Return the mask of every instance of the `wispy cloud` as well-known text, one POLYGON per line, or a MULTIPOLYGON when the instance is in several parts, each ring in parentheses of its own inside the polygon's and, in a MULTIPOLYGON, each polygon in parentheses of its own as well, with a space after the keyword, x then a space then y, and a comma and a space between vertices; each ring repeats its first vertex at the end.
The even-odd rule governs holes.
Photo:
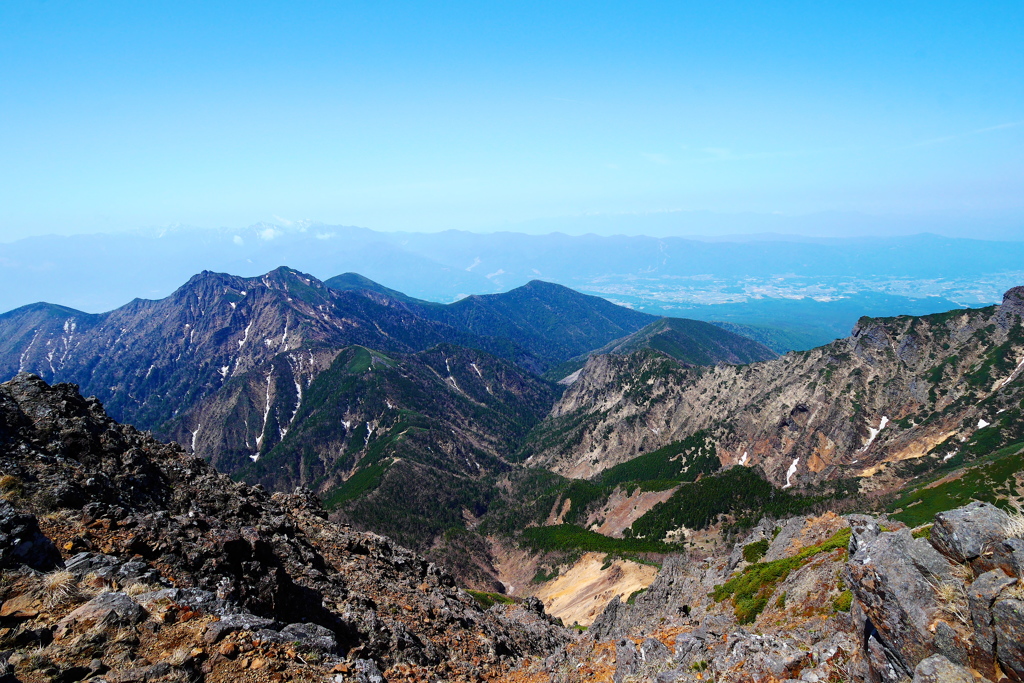
POLYGON ((1015 121, 977 129, 963 133, 943 136, 922 141, 901 148, 906 149, 932 146, 987 133, 1024 126, 1024 121, 1015 121))

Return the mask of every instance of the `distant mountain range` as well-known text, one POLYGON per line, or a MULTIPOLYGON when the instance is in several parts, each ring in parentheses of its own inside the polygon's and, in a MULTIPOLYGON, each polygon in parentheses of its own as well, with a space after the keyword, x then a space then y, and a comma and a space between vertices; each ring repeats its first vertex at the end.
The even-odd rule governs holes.
MULTIPOLYGON (((535 281, 506 293, 468 297, 447 306, 418 300, 351 273, 323 282, 287 267, 251 279, 203 271, 164 300, 137 300, 105 314, 89 314, 50 304, 34 304, 0 315, 0 376, 30 371, 50 382, 73 382, 102 401, 113 416, 181 442, 225 472, 280 490, 310 485, 334 507, 347 509, 351 518, 417 546, 459 522, 461 511, 484 496, 482 480, 508 469, 528 432, 546 416, 560 390, 539 375, 555 366, 619 340, 631 348, 663 343, 666 334, 634 335, 659 323, 657 318, 554 284, 535 281)), ((761 344, 717 327, 693 321, 672 321, 667 328, 676 347, 700 349, 690 363, 744 362, 776 355, 761 344)))
MULTIPOLYGON (((797 240, 785 237, 713 242, 671 237, 446 232, 431 234, 377 232, 369 229, 308 223, 288 227, 260 224, 237 230, 174 229, 124 234, 37 237, 0 245, 0 311, 42 300, 94 313, 115 309, 135 297, 164 298, 195 273, 208 270, 255 277, 283 263, 323 280, 346 270, 358 273, 417 300, 449 303, 467 295, 505 292, 537 279, 564 285, 649 313, 774 328, 775 350, 808 349, 844 335, 861 315, 927 314, 966 305, 996 303, 1003 292, 1024 278, 1024 242, 993 242, 922 235, 867 239, 797 240)), ((357 287, 347 280, 338 287, 357 287)))
POLYGON ((541 553, 607 547, 623 552, 662 552, 681 529, 707 528, 723 515, 803 511, 822 501, 873 492, 894 493, 923 473, 963 466, 998 449, 1024 442, 1020 408, 1024 378, 1024 287, 1008 290, 1001 305, 919 316, 861 317, 850 336, 809 350, 780 355, 759 340, 780 343, 779 328, 657 317, 537 279, 505 293, 470 296, 450 304, 425 301, 350 272, 325 281, 284 266, 254 278, 202 271, 163 300, 137 300, 107 313, 87 313, 40 302, 0 315, 0 380, 28 371, 50 382, 72 382, 99 398, 113 416, 177 441, 234 477, 278 491, 310 486, 325 501, 335 519, 394 537, 450 567, 471 584, 497 590, 501 574, 495 552, 510 537, 541 553))

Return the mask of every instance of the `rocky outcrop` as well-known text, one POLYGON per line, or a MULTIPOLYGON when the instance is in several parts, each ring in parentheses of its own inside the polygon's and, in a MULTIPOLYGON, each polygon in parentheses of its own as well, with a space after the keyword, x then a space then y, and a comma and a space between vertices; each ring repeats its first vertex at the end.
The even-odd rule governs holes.
POLYGON ((107 680, 230 680, 256 668, 300 680, 323 680, 329 673, 342 679, 374 676, 466 680, 484 673, 497 676, 525 655, 549 656, 570 641, 569 633, 545 617, 533 601, 485 611, 447 573, 384 537, 351 531, 328 521, 309 491, 277 495, 230 480, 176 445, 168 445, 107 418, 98 401, 83 399, 71 385, 49 386, 35 376, 21 375, 0 387, 0 471, 4 476, 5 535, 0 550, 8 566, 0 590, 0 650, 16 650, 6 661, 16 675, 37 670, 66 681, 104 670, 107 680), (60 553, 49 555, 57 567, 44 575, 28 566, 37 555, 17 552, 27 539, 47 539, 60 553))
POLYGON ((696 553, 667 560, 651 589, 631 606, 613 600, 588 633, 594 644, 590 660, 599 660, 603 647, 615 649, 614 680, 673 682, 702 680, 771 682, 796 679, 809 683, 837 681, 960 683, 1024 679, 1024 594, 1019 571, 1005 559, 1017 545, 1020 519, 984 502, 937 514, 934 525, 915 532, 890 519, 854 514, 841 519, 832 515, 763 521, 738 543, 703 558, 696 553), (652 638, 660 647, 648 646, 645 658, 644 647, 652 638))
POLYGON ((526 444, 531 463, 568 476, 588 478, 608 468, 703 430, 712 438, 723 465, 759 466, 776 486, 798 487, 827 480, 862 477, 861 485, 870 490, 897 487, 902 480, 898 465, 908 460, 935 466, 960 452, 970 458, 1024 438, 1019 401, 1024 397, 1024 333, 1020 290, 1008 291, 1002 306, 954 311, 930 316, 862 319, 849 337, 809 351, 788 353, 780 359, 740 366, 690 367, 649 349, 624 356, 593 356, 526 444))
POLYGON ((1021 575, 1011 563, 1004 561, 1019 540, 1008 536, 1013 531, 1008 514, 989 503, 976 503, 936 515, 929 538, 912 538, 909 530, 887 531, 868 518, 858 518, 850 548, 849 579, 859 610, 855 610, 857 629, 865 635, 864 651, 867 668, 874 679, 889 682, 912 676, 916 680, 961 680, 968 668, 991 680, 997 680, 1001 671, 1017 681, 1024 675, 1024 606, 1017 588, 1021 575))

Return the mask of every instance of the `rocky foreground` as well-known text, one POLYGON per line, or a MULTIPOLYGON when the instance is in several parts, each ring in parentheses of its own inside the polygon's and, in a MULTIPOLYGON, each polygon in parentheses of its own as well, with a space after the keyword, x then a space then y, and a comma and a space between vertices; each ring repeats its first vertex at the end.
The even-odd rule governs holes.
POLYGON ((649 681, 672 683, 687 681, 802 681, 808 683, 851 681, 938 683, 1024 680, 1024 534, 1024 519, 983 502, 937 515, 933 524, 914 531, 898 522, 861 515, 806 517, 761 524, 727 556, 709 557, 699 562, 671 557, 650 589, 630 605, 614 600, 592 627, 580 651, 578 680, 649 681))
POLYGON ((108 419, 98 401, 82 398, 71 384, 51 386, 29 374, 0 387, 0 682, 299 681, 452 681, 583 682, 784 681, 963 682, 1024 680, 1024 518, 981 502, 937 515, 933 524, 913 530, 886 518, 831 514, 762 522, 741 542, 722 551, 668 557, 648 591, 612 601, 586 634, 575 634, 545 616, 537 599, 483 608, 444 571, 380 536, 355 532, 329 522, 309 493, 273 494, 229 480, 186 452, 108 419))
POLYGON ((136 681, 303 681, 500 680, 511 667, 561 651, 570 640, 569 632, 544 615, 538 600, 484 609, 444 571, 382 537, 350 530, 326 521, 317 501, 308 493, 274 494, 230 480, 174 444, 165 444, 108 418, 98 400, 82 398, 73 385, 51 385, 24 373, 0 388, 0 680, 7 682, 136 681))

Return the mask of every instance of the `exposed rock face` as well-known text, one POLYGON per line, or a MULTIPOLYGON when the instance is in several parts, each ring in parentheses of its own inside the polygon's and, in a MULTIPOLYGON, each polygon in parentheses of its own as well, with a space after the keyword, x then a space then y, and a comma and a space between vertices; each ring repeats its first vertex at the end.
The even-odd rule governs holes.
POLYGON ((876 680, 895 681, 906 675, 916 680, 970 680, 969 668, 994 681, 1000 670, 1018 680, 1024 673, 1021 644, 1024 635, 1024 605, 1014 587, 1020 579, 1007 564, 994 560, 1007 542, 1007 514, 989 504, 973 503, 965 507, 936 515, 930 539, 912 539, 908 530, 884 531, 865 517, 857 521, 861 531, 851 540, 848 576, 859 610, 855 610, 858 628, 865 636, 866 661, 876 680))
POLYGON ((655 351, 592 357, 529 441, 530 463, 573 477, 586 477, 704 429, 712 436, 723 465, 760 466, 777 486, 798 486, 830 479, 872 475, 863 485, 878 488, 893 483, 893 463, 930 455, 933 464, 960 451, 973 452, 974 438, 1010 444, 1022 436, 1019 401, 1024 395, 1021 361, 1024 357, 1024 330, 1021 326, 1022 295, 1016 289, 1008 292, 1003 305, 927 316, 860 320, 849 337, 819 348, 745 366, 687 367, 655 351))
MULTIPOLYGON (((245 668, 273 667, 301 680, 322 680, 332 667, 369 677, 404 672, 416 677, 473 678, 483 670, 497 674, 525 654, 546 656, 565 647, 570 634, 545 618, 533 602, 485 612, 445 572, 381 536, 351 532, 327 521, 309 491, 270 495, 260 488, 233 482, 176 445, 167 445, 108 418, 97 401, 83 399, 71 385, 48 386, 35 376, 22 375, 0 387, 0 470, 19 486, 6 488, 7 503, 24 529, 32 522, 61 550, 65 573, 48 575, 9 569, 0 599, 17 607, 15 628, 0 631, 0 648, 43 642, 48 676, 85 667, 102 651, 98 666, 111 671, 109 680, 229 680, 245 668), (183 655, 160 661, 169 641, 185 645, 183 655), (288 656, 289 649, 319 655, 288 656)), ((19 559, 10 533, 1 550, 9 565, 19 559)), ((41 665, 39 658, 17 660, 15 674, 41 665)))
POLYGON ((774 682, 787 679, 808 682, 841 681, 960 683, 1024 679, 1024 604, 1018 576, 1001 564, 978 574, 981 558, 999 553, 985 550, 975 557, 972 544, 976 538, 987 538, 982 548, 1013 546, 1014 539, 1006 537, 1007 514, 991 505, 972 504, 937 516, 932 538, 916 537, 900 522, 852 514, 837 528, 834 516, 763 522, 727 554, 670 558, 647 593, 630 606, 613 600, 588 632, 594 644, 584 666, 596 666, 610 642, 615 644, 615 679, 669 682, 705 680, 774 682), (743 560, 743 547, 768 539, 757 565, 743 560), (737 586, 747 585, 761 607, 752 620, 737 586), (652 638, 669 648, 652 647, 653 657, 643 658, 645 638, 652 638), (849 532, 848 548, 817 552, 815 548, 832 548, 849 532), (717 603, 713 597, 732 584, 731 596, 717 603))

